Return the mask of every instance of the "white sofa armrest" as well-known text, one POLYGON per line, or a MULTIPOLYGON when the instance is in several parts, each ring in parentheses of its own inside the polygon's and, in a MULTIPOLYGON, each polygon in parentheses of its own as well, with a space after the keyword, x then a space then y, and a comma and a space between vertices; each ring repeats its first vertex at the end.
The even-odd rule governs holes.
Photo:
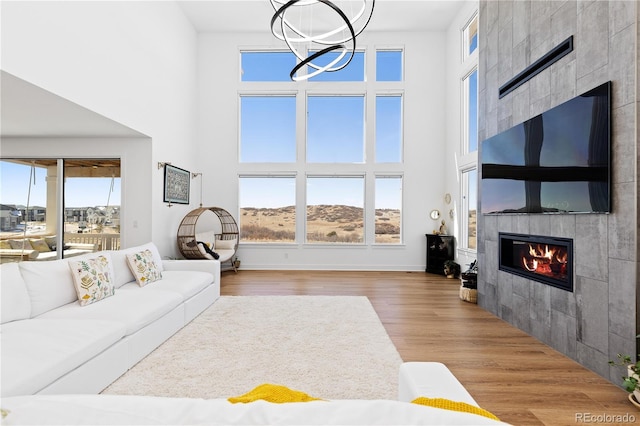
POLYGON ((418 397, 437 398, 441 398, 463 402, 476 406, 479 406, 473 398, 448 368, 444 364, 437 362, 407 362, 400 365, 399 380, 399 391, 398 400, 404 402, 410 402, 418 397))
POLYGON ((183 270, 192 271, 199 271, 211 273, 214 277, 214 282, 219 283, 220 279, 220 262, 216 260, 202 259, 191 259, 187 260, 179 259, 172 259, 170 260, 163 260, 163 269, 169 271, 179 271, 183 270))

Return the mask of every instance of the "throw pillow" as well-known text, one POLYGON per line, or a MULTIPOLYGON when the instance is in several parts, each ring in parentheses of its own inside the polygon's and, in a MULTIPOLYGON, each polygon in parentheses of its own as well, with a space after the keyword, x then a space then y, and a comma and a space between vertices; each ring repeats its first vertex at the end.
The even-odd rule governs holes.
POLYGON ((216 248, 220 250, 233 250, 235 247, 236 243, 236 239, 234 238, 235 239, 225 240, 216 240, 216 248))
POLYGON ((69 261, 75 287, 80 305, 85 306, 111 296, 115 294, 115 288, 113 284, 107 257, 101 255, 96 257, 75 261, 69 261))
POLYGON ((13 249, 20 250, 33 250, 33 249, 29 241, 25 239, 20 239, 18 240, 9 240, 10 247, 13 249))
POLYGON ((0 240, 0 249, 11 249, 11 246, 8 240, 0 240))
POLYGON ((152 252, 148 249, 139 252, 126 255, 128 265, 137 282, 141 287, 151 282, 157 281, 162 279, 162 275, 154 260, 152 252))
POLYGON ((48 236, 44 238, 45 241, 50 248, 50 249, 55 251, 56 241, 56 237, 55 235, 53 236, 48 236))
POLYGON ((31 239, 30 242, 33 249, 38 251, 39 252, 50 252, 51 250, 49 246, 45 240, 43 239, 31 239))

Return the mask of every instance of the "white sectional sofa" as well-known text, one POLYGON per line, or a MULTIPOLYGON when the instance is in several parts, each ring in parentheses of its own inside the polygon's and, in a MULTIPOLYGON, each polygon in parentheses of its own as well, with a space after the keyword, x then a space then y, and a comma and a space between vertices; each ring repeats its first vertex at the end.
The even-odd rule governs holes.
POLYGON ((124 425, 141 424, 176 425, 400 425, 502 425, 507 424, 480 414, 451 408, 447 409, 410 403, 420 397, 462 402, 474 407, 478 406, 476 402, 445 365, 434 362, 413 362, 402 364, 400 368, 398 400, 362 400, 354 399, 285 403, 272 403, 261 400, 248 403, 233 404, 226 399, 171 398, 143 396, 109 395, 40 395, 3 398, 2 408, 8 411, 6 424, 124 425))
POLYGON ((10 396, 40 394, 73 394, 96 393, 101 391, 214 302, 220 296, 220 263, 214 260, 162 260, 154 243, 115 251, 104 251, 55 261, 7 263, 0 265, 1 305, 1 395, 3 399, 10 396), (101 255, 109 267, 105 270, 114 289, 113 295, 81 307, 69 262, 94 259, 101 255), (138 284, 127 262, 127 255, 131 255, 148 249, 162 278, 142 286, 138 284))

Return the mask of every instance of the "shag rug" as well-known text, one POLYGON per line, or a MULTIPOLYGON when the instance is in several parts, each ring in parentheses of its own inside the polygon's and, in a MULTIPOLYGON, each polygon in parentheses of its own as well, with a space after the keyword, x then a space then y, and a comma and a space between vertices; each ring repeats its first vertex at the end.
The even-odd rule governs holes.
POLYGON ((357 296, 223 296, 199 316, 103 391, 104 394, 117 394, 204 398, 225 398, 242 394, 263 383, 283 385, 323 399, 397 399, 398 371, 402 360, 368 299, 357 296))

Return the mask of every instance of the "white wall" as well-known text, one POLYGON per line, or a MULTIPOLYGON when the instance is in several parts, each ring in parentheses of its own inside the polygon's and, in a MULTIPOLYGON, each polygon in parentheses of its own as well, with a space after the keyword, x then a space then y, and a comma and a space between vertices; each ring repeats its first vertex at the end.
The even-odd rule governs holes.
MULTIPOLYGON (((150 148, 139 158, 128 156, 129 148, 124 146, 120 153, 136 164, 135 180, 123 175, 123 207, 135 206, 135 211, 123 211, 127 223, 123 223, 123 241, 134 243, 144 238, 155 241, 164 256, 177 255, 175 236, 180 220, 191 209, 197 207, 197 193, 192 191, 192 205, 167 207, 162 202, 163 172, 157 168, 157 162, 170 162, 179 167, 193 171, 197 154, 195 142, 197 75, 196 61, 197 34, 176 3, 162 1, 126 2, 115 1, 77 2, 55 1, 25 2, 2 2, 1 27, 1 68, 22 79, 147 135, 151 138, 150 148), (149 193, 139 199, 140 186, 149 193), (134 220, 138 220, 138 228, 134 228, 134 220)), ((40 146, 33 141, 11 146, 13 155, 36 155, 40 146)), ((104 141, 87 141, 82 146, 85 153, 98 153, 104 141)), ((74 143, 49 140, 63 155, 74 143)), ((2 156, 7 154, 4 139, 2 156)))
MULTIPOLYGON (((439 223, 430 219, 428 213, 432 208, 444 209, 446 122, 446 32, 386 33, 365 33, 358 40, 358 46, 404 46, 406 50, 405 61, 405 78, 406 82, 404 127, 405 159, 403 220, 404 245, 399 247, 361 247, 290 245, 279 245, 270 247, 241 245, 238 254, 244 269, 342 269, 365 270, 409 270, 424 271, 426 246, 425 234, 438 227, 439 223)), ((199 170, 204 171, 204 204, 223 207, 238 217, 238 110, 239 50, 243 47, 284 47, 268 32, 263 33, 237 34, 210 33, 201 35, 199 41, 200 96, 199 103, 199 170)))

